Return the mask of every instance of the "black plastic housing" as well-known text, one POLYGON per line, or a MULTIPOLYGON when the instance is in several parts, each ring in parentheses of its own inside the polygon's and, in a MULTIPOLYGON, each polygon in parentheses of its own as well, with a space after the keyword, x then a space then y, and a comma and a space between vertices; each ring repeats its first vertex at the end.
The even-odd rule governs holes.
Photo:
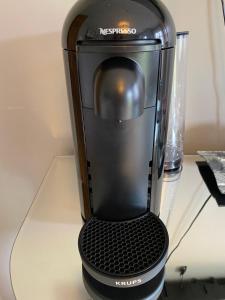
POLYGON ((71 115, 77 161, 82 215, 85 220, 94 215, 102 219, 111 220, 124 220, 138 217, 150 211, 159 216, 161 190, 170 97, 172 80, 175 39, 175 30, 173 22, 167 10, 160 1, 140 0, 133 1, 129 0, 120 1, 116 0, 83 0, 77 2, 66 19, 63 31, 63 44, 71 115))
POLYGON ((79 249, 82 260, 84 283, 90 295, 95 299, 123 299, 156 300, 160 296, 164 282, 164 272, 169 242, 167 230, 157 216, 160 212, 160 202, 171 89, 172 85, 175 39, 175 27, 168 11, 159 0, 80 0, 75 4, 65 22, 62 39, 73 133, 77 163, 82 215, 85 222, 79 238, 79 249))
POLYGON ((66 20, 63 31, 63 45, 72 120, 78 169, 82 216, 85 220, 93 215, 103 219, 116 220, 132 219, 151 211, 158 215, 159 211, 168 118, 169 101, 171 90, 175 40, 175 30, 173 22, 168 12, 160 1, 132 0, 121 1, 113 0, 100 1, 94 0, 77 1, 66 20))

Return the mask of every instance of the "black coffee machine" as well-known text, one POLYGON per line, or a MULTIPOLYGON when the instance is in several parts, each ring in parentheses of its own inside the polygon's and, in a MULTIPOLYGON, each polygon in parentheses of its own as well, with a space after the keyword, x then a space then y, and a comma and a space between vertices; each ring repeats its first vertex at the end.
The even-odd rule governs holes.
POLYGON ((174 59, 175 29, 171 16, 161 2, 156 0, 79 0, 66 18, 63 33, 63 45, 71 115, 77 162, 81 203, 81 214, 85 223, 79 237, 79 249, 82 261, 84 283, 92 299, 135 299, 158 299, 162 291, 164 283, 164 271, 168 249, 168 237, 167 230, 159 219, 161 186, 162 182, 169 107, 174 59))

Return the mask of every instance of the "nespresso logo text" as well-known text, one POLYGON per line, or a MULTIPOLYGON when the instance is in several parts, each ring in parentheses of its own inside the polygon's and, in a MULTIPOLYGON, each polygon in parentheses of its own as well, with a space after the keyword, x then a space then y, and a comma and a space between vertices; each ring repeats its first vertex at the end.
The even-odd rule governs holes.
POLYGON ((140 279, 136 280, 130 281, 118 281, 116 282, 116 286, 130 286, 137 285, 142 283, 142 280, 140 279))
POLYGON ((137 31, 136 28, 99 28, 100 32, 101 35, 105 35, 122 34, 128 34, 132 35, 136 34, 137 31))

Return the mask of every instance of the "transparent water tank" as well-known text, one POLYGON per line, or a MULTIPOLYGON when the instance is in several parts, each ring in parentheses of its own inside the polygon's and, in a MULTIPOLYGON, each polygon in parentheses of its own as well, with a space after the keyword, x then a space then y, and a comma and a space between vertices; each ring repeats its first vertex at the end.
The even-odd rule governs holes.
POLYGON ((182 169, 183 155, 184 136, 185 124, 185 105, 186 85, 187 63, 187 54, 188 46, 189 32, 178 32, 177 35, 177 40, 174 73, 173 86, 172 91, 169 121, 167 142, 166 149, 165 167, 165 171, 170 172, 178 172, 182 169))

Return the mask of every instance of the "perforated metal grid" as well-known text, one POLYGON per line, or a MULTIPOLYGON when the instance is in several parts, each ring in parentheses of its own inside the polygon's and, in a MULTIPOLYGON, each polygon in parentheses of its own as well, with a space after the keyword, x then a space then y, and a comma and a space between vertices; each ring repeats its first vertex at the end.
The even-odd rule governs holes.
POLYGON ((80 234, 79 241, 79 248, 82 260, 97 271, 113 276, 129 276, 138 275, 154 268, 166 255, 168 248, 168 235, 165 227, 161 221, 154 215, 151 213, 143 217, 131 221, 115 222, 104 221, 96 218, 90 219, 84 226, 80 234))

